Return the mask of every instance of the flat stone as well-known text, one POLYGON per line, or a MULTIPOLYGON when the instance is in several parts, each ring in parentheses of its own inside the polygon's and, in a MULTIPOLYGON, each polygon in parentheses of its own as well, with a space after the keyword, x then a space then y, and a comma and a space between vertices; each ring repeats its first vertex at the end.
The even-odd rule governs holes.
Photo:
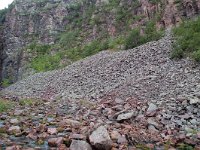
POLYGON ((150 125, 148 125, 148 130, 152 133, 158 133, 159 131, 154 127, 156 126, 150 125))
POLYGON ((147 112, 150 112, 155 111, 159 108, 155 105, 156 104, 150 103, 148 107, 147 112))
POLYGON ((105 150, 110 150, 112 147, 112 141, 107 130, 104 126, 101 126, 99 127, 94 131, 93 132, 89 137, 90 142, 96 149, 100 150, 104 149, 105 150))
POLYGON ((52 135, 57 133, 57 129, 55 128, 48 128, 47 132, 52 135))
POLYGON ((56 147, 61 145, 62 143, 63 145, 63 137, 60 137, 56 138, 50 138, 48 141, 48 145, 52 147, 56 147))
POLYGON ((23 148, 21 147, 23 146, 16 145, 12 146, 6 147, 6 150, 21 150, 23 148))
POLYGON ((147 122, 148 122, 149 125, 153 125, 154 127, 158 128, 159 124, 152 118, 148 118, 147 122))
POLYGON ((124 102, 122 99, 118 98, 116 98, 115 101, 117 104, 123 104, 124 102))
POLYGON ((118 115, 117 120, 118 121, 128 120, 129 119, 133 117, 134 113, 135 112, 128 112, 130 113, 126 113, 118 115))
POLYGON ((17 116, 22 115, 23 111, 24 110, 15 110, 14 115, 17 116))
POLYGON ((12 134, 16 134, 21 132, 20 127, 18 126, 11 126, 8 130, 9 133, 12 134))
POLYGON ((80 126, 82 124, 80 122, 75 120, 69 119, 65 119, 64 121, 65 123, 70 125, 73 126, 80 126))
POLYGON ((92 150, 91 146, 86 142, 85 141, 77 140, 72 140, 72 142, 70 146, 70 150, 92 150))
POLYGON ((16 124, 14 125, 19 124, 19 120, 15 118, 13 119, 11 119, 10 122, 12 124, 16 124))

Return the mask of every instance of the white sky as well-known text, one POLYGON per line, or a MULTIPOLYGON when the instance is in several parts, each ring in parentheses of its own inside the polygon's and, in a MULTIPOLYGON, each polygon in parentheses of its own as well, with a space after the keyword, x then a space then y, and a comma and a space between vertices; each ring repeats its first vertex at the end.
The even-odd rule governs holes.
POLYGON ((11 4, 13 0, 0 0, 0 9, 2 9, 6 7, 10 4, 11 4))

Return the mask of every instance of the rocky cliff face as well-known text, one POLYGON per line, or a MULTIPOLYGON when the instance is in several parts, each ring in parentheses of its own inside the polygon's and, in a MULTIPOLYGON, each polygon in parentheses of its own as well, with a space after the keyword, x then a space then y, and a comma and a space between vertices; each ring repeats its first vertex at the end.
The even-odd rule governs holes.
POLYGON ((75 31, 78 29, 81 30, 79 37, 83 39, 81 43, 85 43, 99 37, 104 38, 105 34, 107 36, 114 37, 127 32, 127 31, 139 26, 143 27, 148 21, 153 20, 155 21, 158 28, 169 27, 180 23, 183 18, 190 18, 199 14, 200 8, 200 0, 140 0, 136 1, 126 0, 118 0, 114 1, 110 0, 65 0, 43 0, 39 1, 29 0, 15 0, 11 9, 6 15, 6 18, 3 24, 4 30, 0 29, 0 33, 2 36, 0 37, 1 67, 0 71, 1 79, 9 79, 12 83, 28 75, 34 73, 34 70, 29 67, 29 61, 33 56, 28 54, 26 50, 26 46, 34 42, 42 44, 48 44, 52 45, 56 43, 59 35, 64 32, 75 31))

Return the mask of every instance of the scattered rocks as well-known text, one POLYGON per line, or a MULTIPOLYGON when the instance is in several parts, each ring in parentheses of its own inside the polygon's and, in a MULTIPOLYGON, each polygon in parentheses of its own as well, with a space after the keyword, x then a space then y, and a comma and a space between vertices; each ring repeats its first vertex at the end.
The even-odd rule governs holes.
POLYGON ((112 147, 112 141, 107 130, 104 126, 101 126, 99 127, 94 131, 93 132, 89 137, 90 142, 96 149, 101 150, 101 149, 110 150, 112 147))
POLYGON ((84 141, 76 140, 72 140, 72 142, 70 146, 70 150, 92 150, 91 146, 86 142, 84 141))

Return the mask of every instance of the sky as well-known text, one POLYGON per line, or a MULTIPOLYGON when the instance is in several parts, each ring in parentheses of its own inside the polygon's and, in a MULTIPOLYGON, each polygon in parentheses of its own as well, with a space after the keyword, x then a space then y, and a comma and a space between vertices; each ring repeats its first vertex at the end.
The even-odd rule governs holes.
POLYGON ((0 9, 2 9, 6 7, 14 1, 12 0, 0 0, 0 9))

